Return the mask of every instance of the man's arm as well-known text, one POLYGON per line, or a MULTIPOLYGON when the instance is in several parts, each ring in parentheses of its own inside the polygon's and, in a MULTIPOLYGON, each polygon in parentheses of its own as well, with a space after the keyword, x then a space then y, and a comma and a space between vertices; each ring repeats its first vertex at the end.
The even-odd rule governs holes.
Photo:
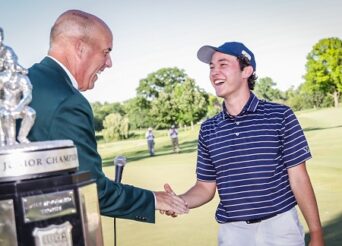
POLYGON ((315 196, 308 173, 307 174, 306 166, 305 162, 299 165, 292 167, 288 169, 288 173, 291 187, 297 201, 299 207, 305 219, 309 229, 311 239, 310 246, 319 245, 324 245, 323 234, 319 214, 318 208, 315 196))
POLYGON ((52 121, 49 133, 51 139, 72 139, 77 148, 79 160, 79 171, 90 171, 97 184, 98 189, 100 210, 102 215, 110 216, 148 222, 155 222, 155 209, 161 209, 170 210, 177 214, 186 213, 187 209, 183 201, 174 195, 163 192, 155 192, 156 202, 152 191, 143 189, 129 185, 116 183, 108 179, 102 171, 102 161, 97 151, 96 141, 92 123, 93 120, 90 106, 86 106, 87 102, 83 99, 76 96, 70 96, 63 104, 59 106, 59 109, 52 121))

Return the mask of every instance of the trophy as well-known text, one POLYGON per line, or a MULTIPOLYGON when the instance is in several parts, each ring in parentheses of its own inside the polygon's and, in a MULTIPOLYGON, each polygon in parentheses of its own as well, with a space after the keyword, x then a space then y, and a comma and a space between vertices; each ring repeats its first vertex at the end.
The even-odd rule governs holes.
POLYGON ((17 57, 11 48, 3 44, 4 36, 3 31, 0 27, 0 246, 16 246, 31 245, 42 246, 103 245, 102 232, 96 185, 89 172, 78 172, 78 161, 77 150, 71 140, 61 140, 37 142, 30 142, 27 137, 35 119, 35 111, 28 106, 32 98, 32 86, 27 75, 28 71, 18 64, 17 57))

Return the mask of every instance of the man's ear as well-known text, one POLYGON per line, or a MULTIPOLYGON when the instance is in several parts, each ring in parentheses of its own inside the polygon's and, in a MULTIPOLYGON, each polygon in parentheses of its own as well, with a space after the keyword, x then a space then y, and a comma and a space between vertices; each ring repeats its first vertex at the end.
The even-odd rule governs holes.
POLYGON ((248 78, 252 75, 254 71, 252 66, 248 66, 244 68, 242 72, 243 79, 244 78, 248 78))
POLYGON ((75 42, 75 46, 76 56, 80 59, 82 58, 84 54, 86 49, 86 45, 85 42, 79 39, 75 42))

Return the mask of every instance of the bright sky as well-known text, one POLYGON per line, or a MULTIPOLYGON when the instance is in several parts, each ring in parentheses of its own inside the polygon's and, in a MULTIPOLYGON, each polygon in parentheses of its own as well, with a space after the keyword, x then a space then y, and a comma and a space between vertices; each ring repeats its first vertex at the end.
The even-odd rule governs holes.
POLYGON ((0 26, 5 30, 5 44, 12 47, 18 55, 20 63, 27 68, 39 61, 47 54, 50 28, 58 16, 66 10, 76 8, 96 15, 104 20, 112 30, 114 35, 114 48, 112 52, 113 67, 101 74, 94 89, 85 93, 90 102, 120 102, 134 97, 140 80, 163 67, 177 67, 185 70, 190 77, 194 78, 199 86, 209 92, 214 93, 208 78, 208 65, 200 62, 196 57, 197 50, 203 45, 211 45, 218 46, 227 41, 241 41, 255 53, 258 78, 269 76, 277 83, 279 89, 284 90, 303 82, 302 77, 305 72, 306 55, 321 38, 336 37, 342 38, 342 0, 248 0, 242 1, 220 0, 175 0, 169 1, 155 0, 31 0, 0 1, 0 26))

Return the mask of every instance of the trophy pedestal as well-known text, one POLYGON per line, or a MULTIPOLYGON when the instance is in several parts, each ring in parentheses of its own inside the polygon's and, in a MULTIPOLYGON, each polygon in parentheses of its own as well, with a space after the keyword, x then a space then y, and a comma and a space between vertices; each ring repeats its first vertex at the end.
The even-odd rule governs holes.
POLYGON ((66 246, 79 245, 83 246, 98 245, 103 245, 101 223, 99 212, 96 184, 88 172, 76 172, 78 164, 77 157, 77 152, 71 141, 49 141, 44 144, 36 143, 25 146, 15 146, 16 150, 9 148, 2 148, 0 152, 0 245, 6 246, 11 245, 23 246, 30 245, 43 246, 47 245, 54 246, 66 246))

